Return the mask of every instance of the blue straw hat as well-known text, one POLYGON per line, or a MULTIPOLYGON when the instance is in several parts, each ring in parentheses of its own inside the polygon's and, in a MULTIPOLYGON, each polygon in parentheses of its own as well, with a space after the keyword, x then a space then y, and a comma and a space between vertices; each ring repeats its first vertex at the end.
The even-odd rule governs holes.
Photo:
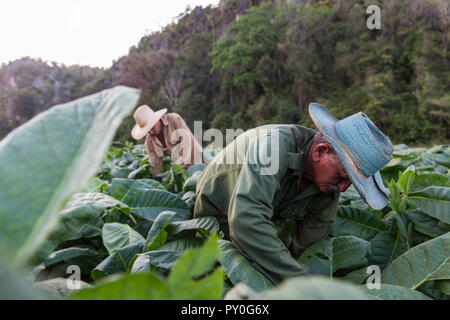
POLYGON ((392 158, 393 147, 390 141, 375 125, 364 113, 360 112, 338 121, 326 108, 316 102, 309 105, 309 113, 316 126, 324 135, 327 140, 335 150, 349 177, 355 188, 368 205, 376 210, 380 210, 387 205, 389 198, 389 194, 383 183, 379 170, 383 168, 392 158))

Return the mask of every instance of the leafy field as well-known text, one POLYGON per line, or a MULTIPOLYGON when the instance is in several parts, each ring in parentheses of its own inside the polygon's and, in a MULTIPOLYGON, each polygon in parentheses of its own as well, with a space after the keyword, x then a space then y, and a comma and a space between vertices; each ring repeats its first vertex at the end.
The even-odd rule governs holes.
POLYGON ((116 87, 65 105, 53 108, 20 128, 0 143, 0 163, 4 164, 0 170, 0 240, 2 256, 0 278, 15 287, 16 269, 33 284, 33 297, 79 299, 361 299, 448 299, 450 295, 450 175, 450 149, 448 145, 429 148, 409 148, 405 145, 396 145, 393 159, 381 172, 391 194, 389 206, 376 212, 368 207, 352 187, 342 194, 337 218, 328 237, 307 249, 298 260, 309 267, 312 277, 293 278, 275 287, 248 263, 218 231, 218 223, 213 217, 192 219, 196 181, 206 165, 195 165, 185 172, 178 164, 172 166, 168 157, 164 159, 165 172, 154 178, 144 145, 130 143, 109 145, 115 130, 126 112, 130 113, 139 96, 135 89, 116 87), (370 289, 365 285, 367 278, 372 276, 366 267, 375 265, 380 267, 381 289, 370 289), (73 274, 73 265, 81 271, 81 290, 68 288, 67 281, 73 274))

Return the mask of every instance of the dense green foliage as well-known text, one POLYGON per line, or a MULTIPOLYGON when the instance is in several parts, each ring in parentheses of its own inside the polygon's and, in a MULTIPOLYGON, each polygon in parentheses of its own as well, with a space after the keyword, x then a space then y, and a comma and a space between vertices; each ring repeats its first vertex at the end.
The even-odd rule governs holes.
MULTIPOLYGON (((0 67, 0 121, 3 135, 12 128, 55 103, 64 102, 112 86, 121 84, 141 89, 140 103, 145 103, 156 109, 166 107, 181 114, 192 129, 194 120, 203 120, 203 130, 209 127, 246 129, 265 123, 296 123, 308 126, 313 126, 306 109, 310 102, 318 102, 328 107, 339 118, 362 110, 396 143, 406 142, 415 145, 429 143, 445 143, 449 142, 450 74, 449 47, 450 29, 446 0, 381 0, 375 1, 325 0, 286 0, 270 1, 222 0, 217 9, 213 7, 189 9, 179 16, 178 22, 168 26, 162 30, 143 37, 137 46, 130 48, 129 54, 117 60, 109 70, 100 70, 78 67, 65 68, 45 65, 41 62, 18 61, 0 67), (366 9, 369 4, 378 4, 381 9, 381 30, 368 30, 366 26, 366 9)), ((117 132, 116 140, 129 140, 133 119, 129 116, 117 132)))
POLYGON ((396 146, 395 158, 382 172, 385 184, 390 186, 392 196, 388 207, 381 211, 374 211, 365 204, 352 187, 342 194, 337 218, 328 237, 307 249, 298 260, 309 268, 311 275, 322 278, 294 279, 276 288, 247 262, 228 240, 218 240, 214 234, 218 229, 218 222, 213 218, 192 219, 192 210, 195 199, 195 182, 205 165, 198 165, 185 172, 179 165, 170 166, 170 159, 166 158, 166 171, 161 184, 153 179, 144 146, 128 144, 122 148, 111 147, 97 176, 91 179, 86 188, 74 196, 63 212, 77 208, 78 214, 72 216, 72 223, 80 229, 64 242, 38 267, 40 273, 36 275, 36 286, 54 298, 67 296, 71 291, 61 289, 68 265, 77 264, 83 265, 83 290, 69 297, 80 299, 218 299, 222 298, 237 299, 341 299, 343 289, 348 299, 366 299, 370 297, 380 299, 448 299, 450 231, 449 205, 450 201, 449 146, 430 149, 408 149, 405 145, 396 146), (370 274, 366 268, 372 265, 380 266, 382 288, 370 290, 364 284, 370 274), (105 200, 101 196, 114 198, 117 202, 104 205, 103 210, 88 218, 80 219, 82 212, 105 200), (204 265, 197 274, 201 280, 195 282, 189 274, 175 281, 174 273, 196 269, 201 261, 204 265), (221 267, 212 269, 212 262, 220 261, 221 267), (189 263, 189 255, 199 255, 189 263), (348 284, 333 280, 342 279, 348 284), (349 284, 362 285, 358 288, 349 284))
MULTIPOLYGON (((0 142, 1 181, 0 186, 0 280, 7 285, 0 290, 0 297, 17 298, 128 299, 346 299, 449 299, 450 204, 449 145, 441 145, 430 148, 409 148, 405 145, 396 145, 393 159, 382 171, 383 178, 390 191, 389 205, 381 211, 371 210, 352 187, 341 195, 337 218, 328 237, 307 248, 297 260, 308 267, 311 278, 293 278, 275 286, 253 267, 229 241, 225 240, 214 217, 192 218, 196 184, 205 164, 196 164, 187 170, 165 158, 165 171, 154 177, 144 145, 127 142, 111 147, 110 142, 122 119, 133 110, 139 98, 138 90, 121 86, 106 90, 50 109, 20 127, 0 142), (372 267, 379 267, 378 280, 383 283, 377 290, 364 285, 372 267), (76 273, 81 281, 78 288, 73 286, 76 273)), ((281 227, 276 230, 284 234, 291 229, 281 227)))

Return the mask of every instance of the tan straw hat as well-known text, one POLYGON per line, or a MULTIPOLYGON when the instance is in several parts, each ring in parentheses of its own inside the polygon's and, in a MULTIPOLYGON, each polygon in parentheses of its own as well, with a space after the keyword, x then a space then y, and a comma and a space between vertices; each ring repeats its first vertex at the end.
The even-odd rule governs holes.
POLYGON ((146 105, 141 105, 143 106, 138 107, 134 113, 134 117, 136 124, 131 131, 131 135, 135 140, 139 140, 146 136, 146 135, 161 118, 167 111, 167 108, 164 108, 155 112, 151 108, 146 105))

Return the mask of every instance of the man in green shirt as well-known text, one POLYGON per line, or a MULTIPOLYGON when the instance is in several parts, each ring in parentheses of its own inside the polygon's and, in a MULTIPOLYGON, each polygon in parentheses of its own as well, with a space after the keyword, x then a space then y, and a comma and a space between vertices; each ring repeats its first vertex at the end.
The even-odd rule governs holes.
POLYGON ((289 277, 307 274, 306 267, 295 261, 306 248, 327 236, 336 217, 339 195, 352 184, 366 202, 375 209, 382 209, 388 202, 388 193, 382 182, 379 170, 390 161, 393 148, 391 142, 362 112, 339 121, 321 105, 312 102, 309 108, 311 116, 319 131, 296 125, 267 125, 250 130, 239 136, 215 157, 202 174, 197 184, 197 197, 194 209, 194 217, 211 216, 216 217, 224 234, 251 264, 275 284, 289 277))

